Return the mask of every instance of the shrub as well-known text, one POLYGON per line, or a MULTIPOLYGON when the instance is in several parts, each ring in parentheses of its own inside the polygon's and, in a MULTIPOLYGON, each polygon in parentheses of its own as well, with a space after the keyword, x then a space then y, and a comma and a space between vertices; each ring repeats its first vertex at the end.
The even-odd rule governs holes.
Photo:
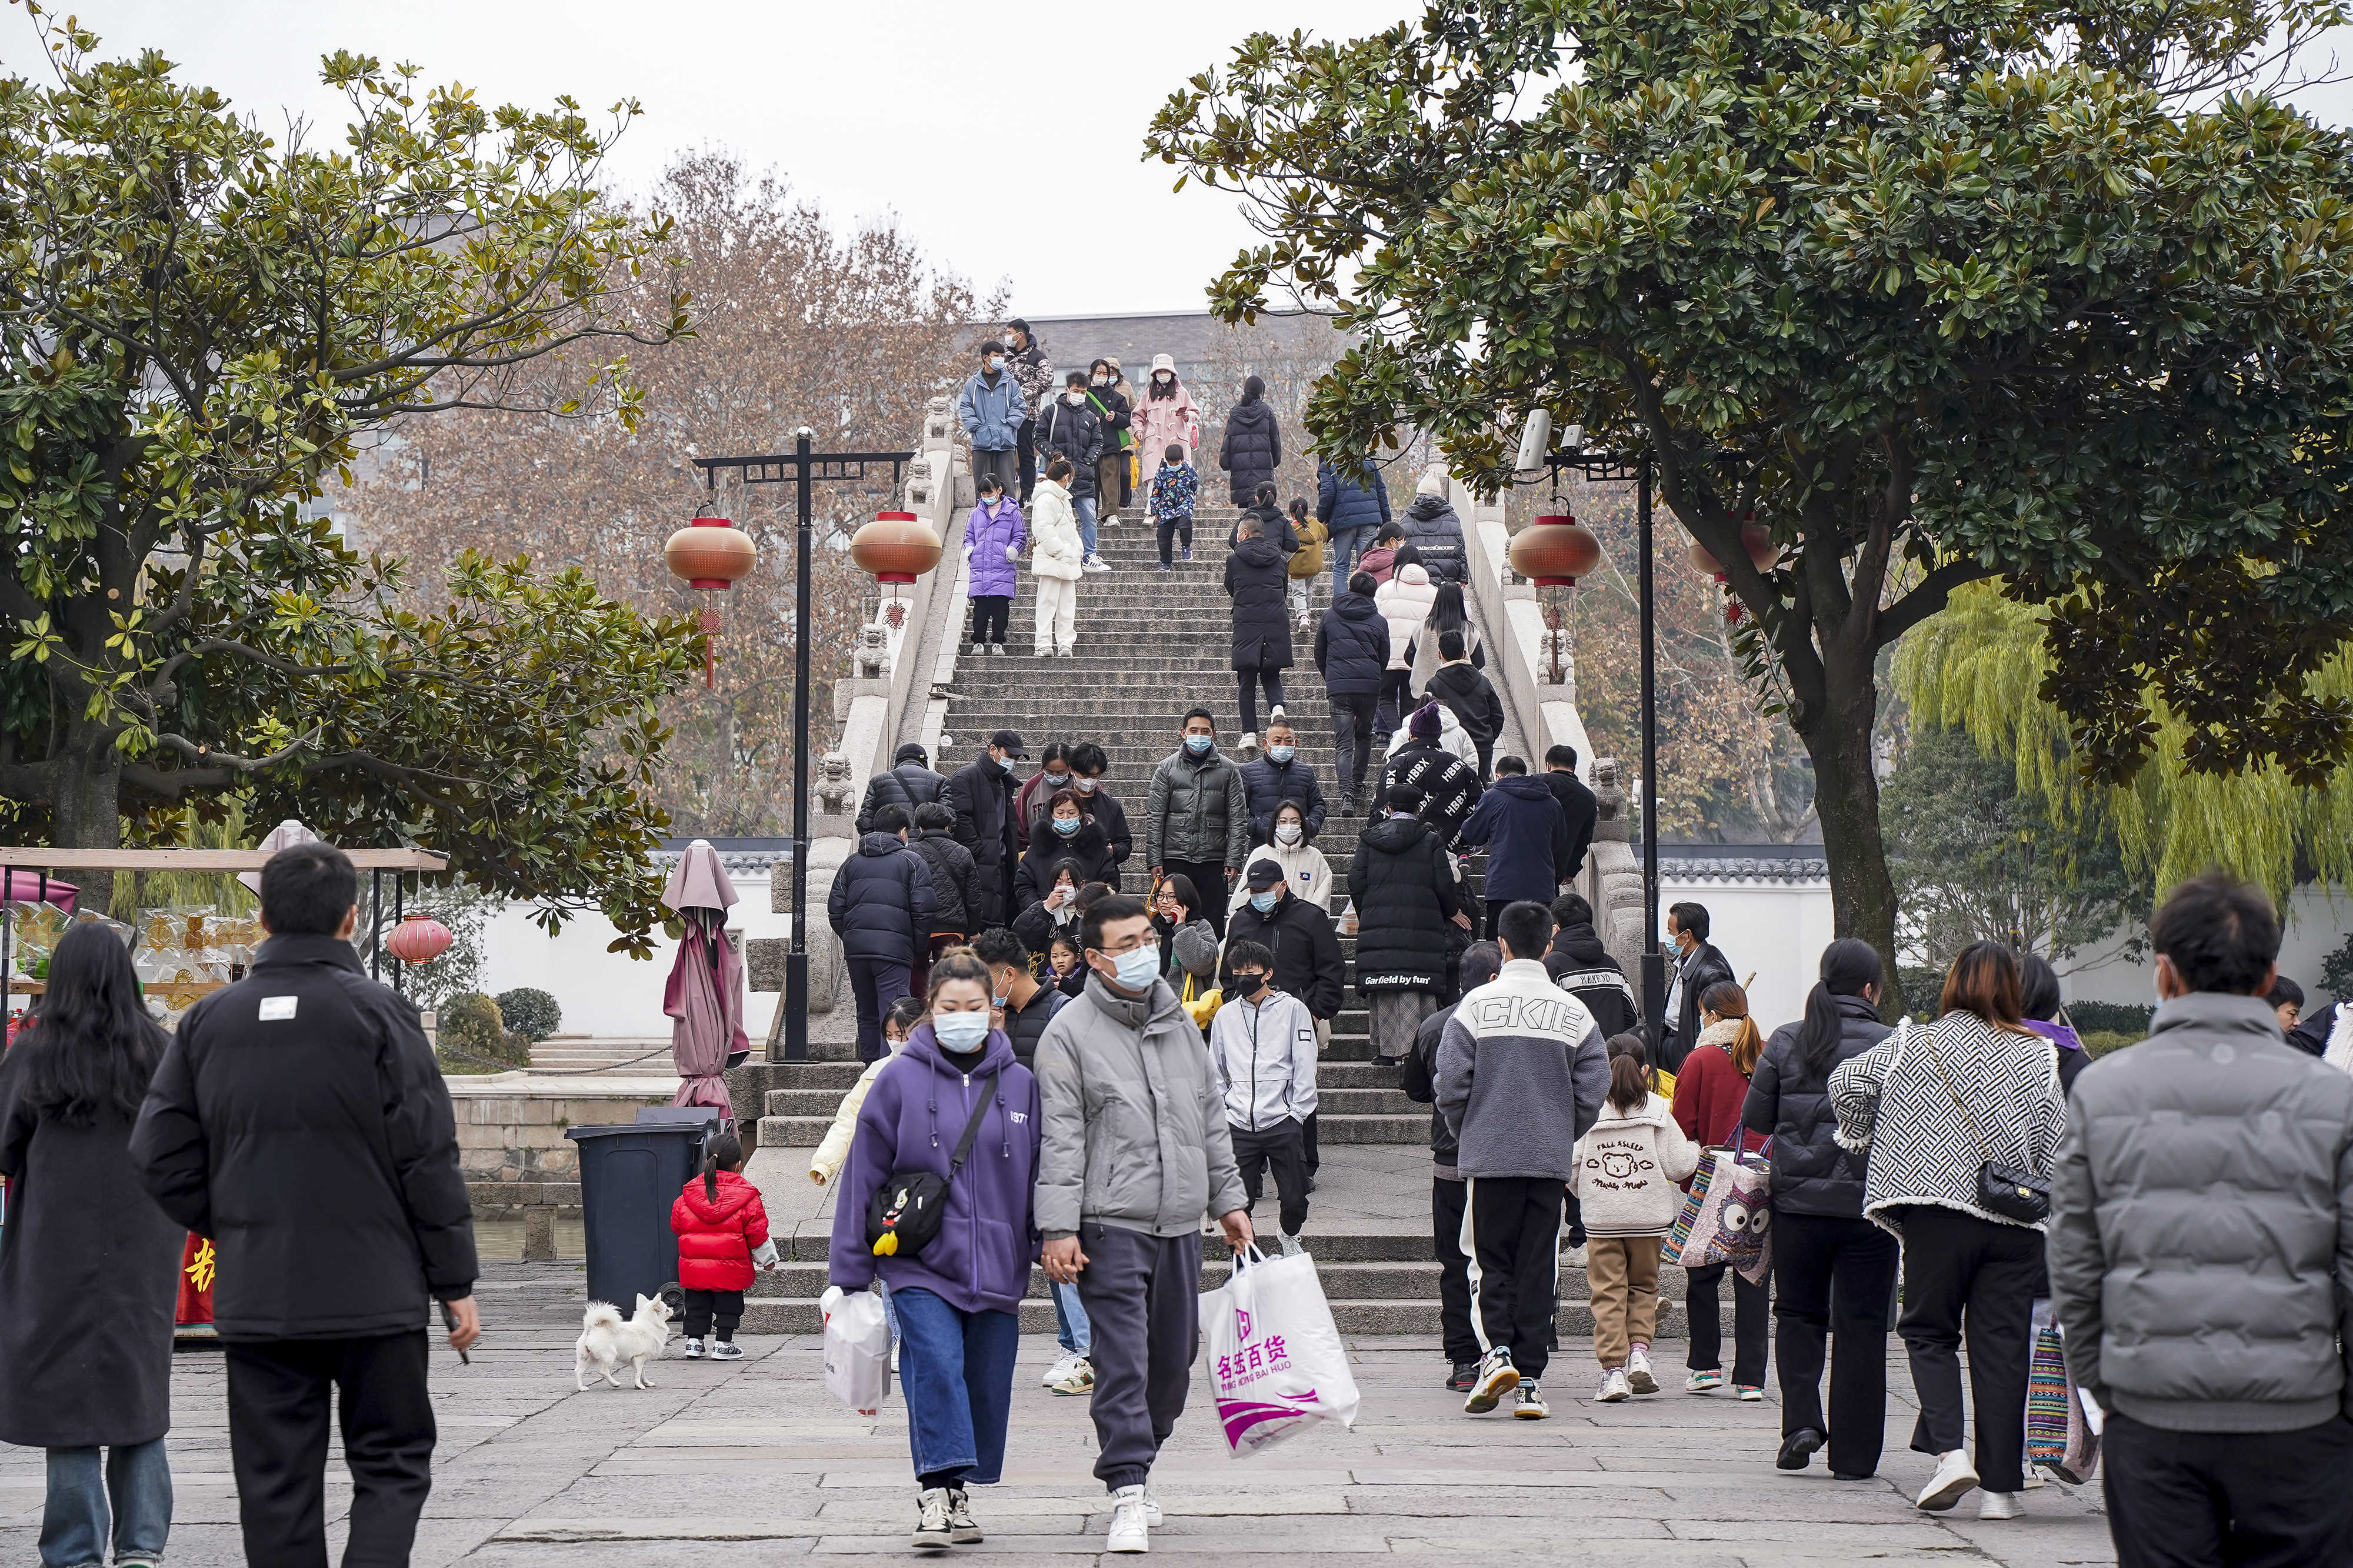
POLYGON ((2079 1032, 2079 1037, 2086 1052, 2095 1058, 2114 1050, 2137 1044, 2145 1037, 2144 1034, 2110 1031, 2079 1032))
POLYGON ((475 1058, 528 1066, 530 1042, 506 1031, 497 1003, 480 993, 465 993, 450 998, 438 1009, 438 1037, 443 1044, 475 1058))
POLYGON ((2128 1036, 2132 1041, 2146 1037, 2154 1009, 2152 1005, 2082 1001, 2066 1004, 2066 1014, 2081 1035, 2115 1034, 2128 1036))
POLYGON ((532 1043, 549 1037, 560 1027, 562 1016, 559 1005, 549 993, 534 987, 517 987, 499 994, 494 1002, 506 1029, 532 1043))
MULTIPOLYGON (((2320 988, 2333 999, 2341 1002, 2353 998, 2353 934, 2348 934, 2341 944, 2323 960, 2320 973, 2320 988)), ((2316 999, 2307 1004, 2308 1009, 2316 1012, 2319 1005, 2316 999)))

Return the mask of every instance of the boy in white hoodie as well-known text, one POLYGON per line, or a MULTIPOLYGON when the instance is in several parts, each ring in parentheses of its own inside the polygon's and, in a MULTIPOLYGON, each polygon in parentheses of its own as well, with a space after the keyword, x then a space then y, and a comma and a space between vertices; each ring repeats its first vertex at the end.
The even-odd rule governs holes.
POLYGON ((1316 1023, 1302 999, 1272 988, 1273 953, 1259 942, 1237 938, 1224 954, 1233 984, 1211 1024, 1209 1051, 1221 1085, 1233 1150, 1250 1207, 1253 1210, 1261 1194, 1264 1171, 1271 1164, 1276 1181, 1283 1256, 1296 1255, 1308 1205, 1303 1126, 1316 1108, 1316 1023))
POLYGON ((1599 1119, 1577 1144, 1573 1185, 1588 1238, 1588 1269, 1596 1354, 1604 1373, 1596 1399, 1610 1404, 1659 1390, 1647 1353, 1657 1320, 1659 1270, 1662 1239, 1672 1230, 1683 1196, 1680 1184, 1697 1171, 1701 1151, 1674 1121, 1671 1101, 1653 1091, 1641 1037, 1628 1033, 1609 1039, 1610 1089, 1599 1119))

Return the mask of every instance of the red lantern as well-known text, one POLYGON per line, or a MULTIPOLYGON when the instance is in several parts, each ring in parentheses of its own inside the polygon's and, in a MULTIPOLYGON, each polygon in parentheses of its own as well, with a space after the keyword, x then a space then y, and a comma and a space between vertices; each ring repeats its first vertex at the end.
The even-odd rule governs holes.
POLYGON ((453 943, 452 933, 439 921, 419 915, 405 915, 397 928, 385 941, 385 949, 405 963, 415 966, 428 963, 445 953, 453 943))
POLYGON ((937 565, 944 551, 940 537, 913 511, 884 510, 860 528, 853 537, 849 550, 854 563, 881 584, 910 584, 937 565))
MULTIPOLYGON (((1758 573, 1769 572, 1780 559, 1780 550, 1772 541, 1769 530, 1755 522, 1751 512, 1741 527, 1742 546, 1758 573)), ((1728 584, 1728 579, 1716 557, 1695 541, 1689 549, 1688 558, 1694 568, 1711 576, 1719 584, 1728 584)), ((1727 625, 1738 624, 1746 612, 1737 596, 1730 596, 1727 589, 1728 603, 1724 616, 1727 625)))
POLYGON ((1540 515, 1511 539, 1507 555, 1513 569, 1539 586, 1575 586, 1578 578, 1590 574, 1600 561, 1601 552, 1598 539, 1569 513, 1540 515))
MULTIPOLYGON (((748 574, 757 563, 756 546, 727 518, 699 515, 685 527, 674 532, 664 544, 664 557, 669 569, 692 590, 715 593, 729 590, 735 581, 748 574)), ((715 634, 723 625, 716 607, 702 610, 699 621, 705 633, 715 634)), ((706 686, 712 685, 715 658, 706 652, 706 686)))

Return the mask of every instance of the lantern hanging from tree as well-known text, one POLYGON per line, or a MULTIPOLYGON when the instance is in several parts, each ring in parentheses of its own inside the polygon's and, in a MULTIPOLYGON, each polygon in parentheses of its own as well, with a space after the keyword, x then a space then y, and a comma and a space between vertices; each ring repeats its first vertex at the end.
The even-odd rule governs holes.
POLYGON ((858 530, 849 545, 850 557, 860 569, 892 589, 891 602, 882 614, 894 629, 902 623, 905 612, 899 601, 897 588, 912 583, 938 564, 944 550, 940 537, 914 511, 883 510, 858 530))
MULTIPOLYGON (((1778 563, 1781 552, 1771 538, 1769 530, 1753 521, 1754 512, 1747 513, 1741 526, 1742 547, 1759 574, 1768 572, 1778 563)), ((1712 577, 1718 584, 1726 586, 1728 603, 1724 616, 1727 625, 1738 624, 1745 612, 1741 601, 1728 591, 1728 578, 1720 563, 1705 547, 1694 541, 1687 554, 1694 568, 1712 577)))
MULTIPOLYGON (((668 539, 663 552, 668 568, 692 591, 723 593, 754 569, 758 556, 754 543, 727 518, 699 515, 668 539)), ((700 626, 708 635, 715 637, 723 623, 715 605, 700 611, 700 626)), ((715 656, 706 649, 706 687, 714 684, 715 656)))
POLYGON ((385 948, 396 958, 413 966, 429 963, 448 951, 453 943, 453 934, 439 921, 424 916, 410 914, 403 917, 399 925, 385 941, 385 948))

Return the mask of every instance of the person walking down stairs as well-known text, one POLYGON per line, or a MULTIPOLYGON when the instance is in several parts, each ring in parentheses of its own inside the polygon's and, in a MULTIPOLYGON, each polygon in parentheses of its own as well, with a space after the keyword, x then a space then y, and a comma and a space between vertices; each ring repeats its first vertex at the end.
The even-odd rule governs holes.
POLYGON ((1086 555, 1067 485, 1074 471, 1070 458, 1058 457, 1047 463, 1046 476, 1035 492, 1033 574, 1036 579, 1035 656, 1071 657, 1075 650, 1076 590, 1086 555))
POLYGON ((1018 565, 1028 542, 1028 530, 1020 509, 994 472, 982 472, 977 480, 978 501, 968 517, 964 547, 968 564, 968 596, 971 607, 970 642, 972 654, 1003 656, 1010 605, 1018 587, 1018 565))
POLYGON ((1192 560, 1193 516, 1198 490, 1198 474, 1185 459, 1185 447, 1171 442, 1163 450, 1161 466, 1152 474, 1147 493, 1147 509, 1155 521, 1159 555, 1158 569, 1164 573, 1173 570, 1171 546, 1181 538, 1182 560, 1192 560))
MULTIPOLYGON (((1469 1394, 1478 1374, 1481 1352, 1472 1326, 1469 1260, 1461 1245, 1467 1186, 1458 1166, 1458 1141, 1434 1105, 1436 1068, 1446 1026, 1460 1005, 1458 1001, 1423 1021, 1400 1076, 1400 1087, 1410 1100, 1433 1104, 1430 1138, 1433 1163, 1432 1193, 1433 1247, 1440 1266, 1441 1346, 1451 1367, 1445 1385, 1451 1392, 1469 1394)), ((1501 950, 1493 942, 1479 942, 1465 951, 1459 963, 1459 987, 1466 994, 1495 979, 1502 963, 1501 950)))
POLYGON ((1302 997, 1274 986, 1275 956, 1261 942, 1238 936, 1227 945, 1229 995, 1210 1026, 1209 1050, 1222 1089, 1233 1152, 1253 1217, 1265 1174, 1271 1165, 1278 1192, 1282 1250, 1286 1258, 1302 1252, 1299 1237, 1308 1212, 1308 1175, 1304 1155, 1304 1126, 1316 1110, 1316 1022, 1302 997))
POLYGON ((1217 750, 1215 720, 1208 709, 1195 706, 1185 713, 1178 749, 1156 766, 1150 784, 1146 819, 1146 858, 1155 883, 1173 873, 1188 878, 1202 900, 1190 912, 1209 921, 1221 942, 1224 934, 1226 898, 1243 868, 1249 844, 1247 795, 1239 767, 1217 750))

